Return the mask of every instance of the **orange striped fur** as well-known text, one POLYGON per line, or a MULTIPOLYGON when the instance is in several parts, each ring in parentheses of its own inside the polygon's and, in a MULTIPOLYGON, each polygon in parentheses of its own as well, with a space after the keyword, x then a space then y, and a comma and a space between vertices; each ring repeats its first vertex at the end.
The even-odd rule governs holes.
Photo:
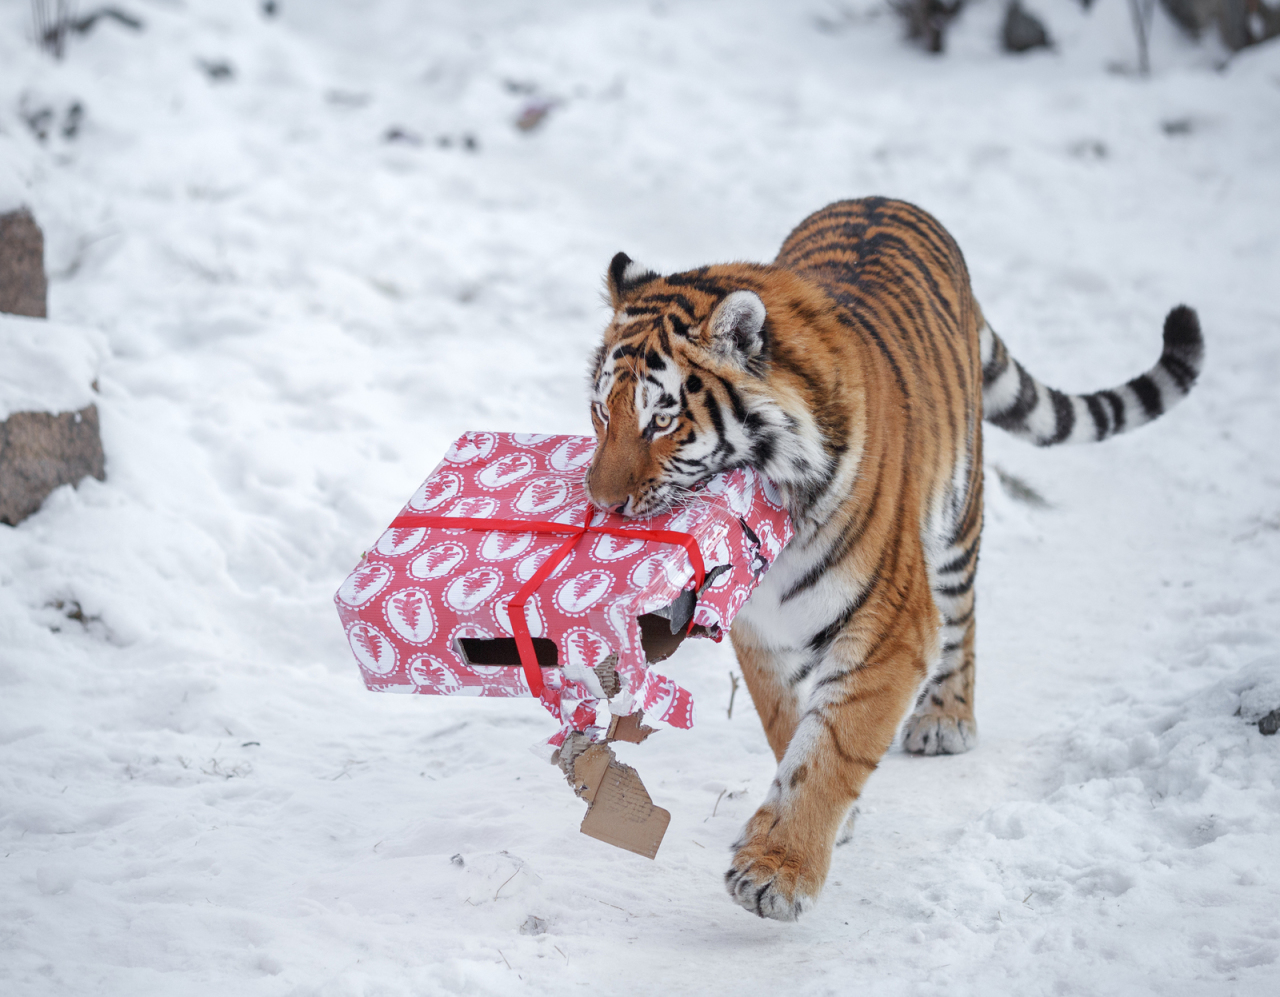
POLYGON ((726 881, 733 899, 758 915, 793 920, 819 895, 835 845, 870 774, 901 730, 906 749, 925 754, 968 750, 974 743, 974 584, 982 522, 982 416, 1041 444, 1098 439, 1153 418, 1188 390, 1199 368, 1201 345, 1195 313, 1182 307, 1169 314, 1160 364, 1122 387, 1086 396, 1066 396, 1031 379, 984 322, 959 248, 930 215, 904 202, 877 198, 833 203, 792 231, 772 265, 735 263, 661 277, 618 253, 607 280, 614 312, 592 370, 592 415, 599 441, 585 484, 594 503, 635 517, 666 509, 708 476, 737 466, 752 465, 776 482, 798 530, 733 624, 731 640, 779 767, 772 788, 737 843, 726 881))

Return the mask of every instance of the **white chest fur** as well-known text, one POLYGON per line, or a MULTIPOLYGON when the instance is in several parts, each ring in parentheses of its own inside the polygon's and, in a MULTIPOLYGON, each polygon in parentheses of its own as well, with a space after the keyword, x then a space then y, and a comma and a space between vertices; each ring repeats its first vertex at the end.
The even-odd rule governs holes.
POLYGON ((807 542, 798 538, 781 552, 760 584, 740 611, 735 621, 744 625, 754 643, 767 649, 807 651, 810 639, 845 611, 857 595, 830 573, 824 575, 813 585, 796 590, 798 586, 823 560, 829 546, 820 538, 810 538, 807 542))

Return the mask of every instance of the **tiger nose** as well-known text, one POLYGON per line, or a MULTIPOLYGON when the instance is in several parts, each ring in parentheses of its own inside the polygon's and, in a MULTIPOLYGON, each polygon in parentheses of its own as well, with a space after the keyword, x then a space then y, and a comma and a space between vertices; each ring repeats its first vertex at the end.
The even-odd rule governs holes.
POLYGON ((603 467, 600 462, 593 462, 584 480, 584 487, 588 500, 598 507, 612 509, 629 503, 632 497, 629 476, 625 473, 608 473, 610 469, 603 467))

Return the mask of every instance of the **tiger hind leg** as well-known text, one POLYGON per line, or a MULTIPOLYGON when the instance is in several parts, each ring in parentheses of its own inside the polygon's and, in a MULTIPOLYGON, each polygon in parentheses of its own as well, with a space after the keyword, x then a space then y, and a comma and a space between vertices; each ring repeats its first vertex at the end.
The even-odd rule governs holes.
POLYGON ((973 706, 975 661, 973 651, 973 622, 970 618, 960 648, 952 654, 945 654, 937 673, 927 681, 917 699, 914 711, 904 726, 903 745, 907 752, 924 755, 955 754, 967 752, 977 745, 978 735, 973 706))
POLYGON ((935 600, 942 614, 941 657, 918 695, 913 713, 904 725, 903 746, 910 753, 928 755, 964 753, 977 745, 977 727, 974 714, 975 647, 974 588, 977 564, 977 537, 971 546, 938 571, 933 589, 935 600))

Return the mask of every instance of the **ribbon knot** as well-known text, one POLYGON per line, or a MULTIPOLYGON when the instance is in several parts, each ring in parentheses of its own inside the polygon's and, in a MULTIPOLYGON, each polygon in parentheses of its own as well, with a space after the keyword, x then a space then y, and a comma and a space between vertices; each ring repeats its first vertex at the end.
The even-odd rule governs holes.
POLYGON ((553 571, 568 557, 579 540, 588 533, 601 534, 679 545, 685 549, 694 573, 694 591, 701 589, 705 574, 704 563, 695 537, 688 533, 664 530, 640 530, 618 527, 589 525, 593 510, 588 506, 582 525, 564 524, 546 521, 535 521, 431 516, 423 514, 403 514, 393 520, 389 528, 432 528, 569 535, 567 539, 551 554, 508 603, 508 613, 520 660, 533 696, 541 697, 544 687, 525 613, 527 601, 553 571))

